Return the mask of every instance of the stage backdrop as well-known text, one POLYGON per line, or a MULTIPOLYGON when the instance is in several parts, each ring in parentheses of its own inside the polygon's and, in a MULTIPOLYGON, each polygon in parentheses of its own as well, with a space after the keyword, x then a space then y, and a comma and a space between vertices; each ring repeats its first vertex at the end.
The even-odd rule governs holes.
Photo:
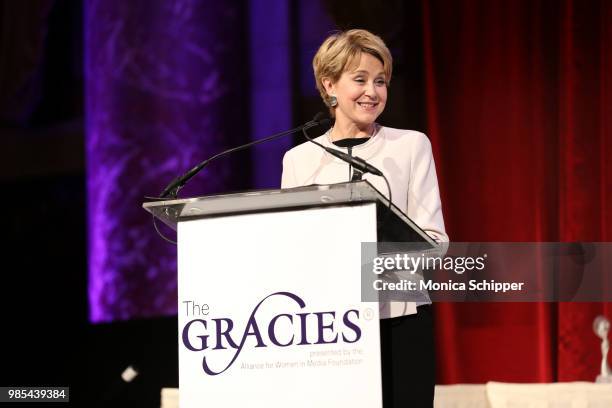
MULTIPOLYGON (((448 232, 453 241, 609 241, 612 237, 612 13, 612 3, 605 1, 520 1, 492 2, 483 0, 466 2, 423 1, 424 62, 426 67, 426 95, 428 132, 433 144, 438 167, 448 232)), ((593 334, 592 321, 597 314, 603 313, 612 318, 612 307, 608 304, 561 303, 555 304, 437 304, 438 379, 442 383, 497 381, 550 381, 593 380, 598 373, 601 356, 598 338, 593 334)))
MULTIPOLYGON (((392 1, 381 3, 333 0, 286 2, 279 0, 269 24, 262 24, 264 2, 223 2, 191 0, 132 2, 86 0, 85 4, 90 308, 92 321, 102 321, 176 312, 175 250, 157 238, 139 205, 144 194, 157 193, 169 179, 201 159, 244 140, 305 121, 324 108, 313 89, 307 64, 333 23, 340 28, 362 27, 380 33, 394 52, 395 66, 389 105, 381 121, 386 125, 424 130, 433 142, 448 232, 453 241, 608 241, 612 232, 612 164, 612 3, 605 1, 538 0, 496 1, 392 1), (269 39, 259 43, 253 36, 269 39)), ((596 314, 612 315, 612 307, 600 304, 438 304, 437 308, 438 382, 593 380, 598 370, 599 344, 590 327, 596 314)), ((230 190, 254 173, 250 187, 267 186, 280 176, 279 148, 257 150, 254 172, 245 160, 228 161, 200 177, 187 194, 230 190)))
MULTIPOLYGON (((244 31, 247 19, 246 11, 240 2, 198 1, 193 0, 151 1, 90 0, 85 3, 86 142, 89 231, 89 283, 90 317, 91 321, 107 321, 176 313, 176 248, 159 238, 152 228, 151 217, 140 207, 146 195, 156 196, 169 182, 207 157, 249 140, 249 117, 248 113, 249 85, 248 70, 243 69, 248 57, 244 31)), ((185 188, 184 196, 228 191, 249 186, 249 173, 235 170, 248 166, 248 157, 234 155, 212 165, 185 188)))

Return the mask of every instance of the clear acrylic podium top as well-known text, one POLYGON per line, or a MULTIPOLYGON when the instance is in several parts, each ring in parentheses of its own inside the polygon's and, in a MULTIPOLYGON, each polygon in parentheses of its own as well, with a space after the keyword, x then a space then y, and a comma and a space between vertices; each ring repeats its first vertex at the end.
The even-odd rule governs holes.
POLYGON ((313 185, 288 189, 256 190, 245 192, 161 201, 145 202, 142 207, 176 231, 178 222, 186 221, 200 218, 224 216, 262 212, 289 211, 330 206, 349 205, 360 205, 366 203, 376 203, 377 210, 378 242, 420 242, 436 248, 437 244, 427 234, 394 205, 389 208, 389 201, 366 180, 326 185, 313 185))

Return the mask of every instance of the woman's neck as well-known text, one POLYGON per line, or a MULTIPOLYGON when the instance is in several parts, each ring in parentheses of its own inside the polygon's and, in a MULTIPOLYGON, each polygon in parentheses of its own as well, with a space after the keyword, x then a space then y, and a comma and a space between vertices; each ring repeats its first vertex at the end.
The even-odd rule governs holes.
POLYGON ((335 141, 347 138, 361 138, 370 137, 374 134, 375 126, 375 122, 364 126, 359 126, 353 122, 347 123, 343 123, 337 119, 331 131, 330 136, 332 141, 335 141))

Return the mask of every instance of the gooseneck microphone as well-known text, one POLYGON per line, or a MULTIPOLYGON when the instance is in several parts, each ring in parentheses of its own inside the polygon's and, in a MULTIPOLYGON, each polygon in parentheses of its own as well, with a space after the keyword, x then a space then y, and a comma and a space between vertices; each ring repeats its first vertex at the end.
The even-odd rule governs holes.
POLYGON ((314 123, 313 126, 307 127, 306 126, 302 127, 302 132, 307 140, 315 144, 323 149, 330 154, 346 162, 351 165, 356 169, 361 171, 363 173, 369 173, 383 177, 383 173, 375 167, 359 157, 350 155, 341 151, 328 147, 324 146, 313 139, 307 134, 307 130, 311 127, 318 125, 326 125, 330 123, 331 119, 327 118, 325 114, 321 112, 318 112, 310 123, 314 123))
POLYGON ((363 173, 370 173, 382 177, 386 184, 389 197, 388 198, 388 203, 389 211, 383 223, 387 223, 392 205, 392 191, 387 177, 378 169, 374 166, 368 163, 363 159, 323 145, 319 143, 310 137, 307 132, 309 128, 318 125, 329 124, 331 121, 323 112, 318 112, 310 123, 314 123, 310 126, 305 126, 301 129, 304 136, 309 142, 313 143, 332 155, 346 162, 363 173))
MULTIPOLYGON (((169 198, 173 199, 177 198, 179 192, 184 186, 188 182, 212 161, 229 154, 235 152, 291 134, 302 131, 306 139, 310 142, 315 144, 330 154, 346 162, 351 165, 356 169, 364 173, 370 173, 382 177, 386 183, 389 195, 389 207, 391 207, 391 191, 389 182, 382 172, 361 158, 353 156, 338 150, 324 146, 312 139, 306 132, 311 128, 320 125, 330 125, 331 119, 325 114, 320 112, 315 115, 313 119, 298 127, 285 131, 260 139, 223 151, 203 161, 185 173, 177 177, 164 188, 159 197, 147 197, 148 199, 161 200, 169 198)), ((158 228, 156 222, 155 216, 153 216, 153 223, 157 232, 162 238, 171 243, 176 245, 176 242, 164 236, 158 228)))
POLYGON ((228 154, 252 147, 252 146, 263 143, 313 127, 319 125, 319 120, 326 115, 320 113, 315 116, 314 119, 298 127, 285 131, 251 142, 244 144, 240 146, 228 149, 217 154, 203 161, 185 173, 175 178, 172 182, 168 184, 160 194, 159 198, 177 198, 179 190, 206 166, 213 161, 228 154))

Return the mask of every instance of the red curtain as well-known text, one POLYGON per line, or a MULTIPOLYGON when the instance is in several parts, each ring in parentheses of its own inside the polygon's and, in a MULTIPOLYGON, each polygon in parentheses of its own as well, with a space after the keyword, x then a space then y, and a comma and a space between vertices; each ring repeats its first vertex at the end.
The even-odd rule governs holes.
MULTIPOLYGON (((455 1, 423 1, 423 16, 428 130, 436 155, 447 229, 453 241, 609 241, 612 237, 612 1, 501 1, 477 0, 455 1)), ((554 303, 437 304, 436 315, 439 383, 502 381, 535 382, 593 380, 598 373, 601 354, 598 340, 591 328, 594 317, 602 313, 612 318, 612 304, 554 303)))

